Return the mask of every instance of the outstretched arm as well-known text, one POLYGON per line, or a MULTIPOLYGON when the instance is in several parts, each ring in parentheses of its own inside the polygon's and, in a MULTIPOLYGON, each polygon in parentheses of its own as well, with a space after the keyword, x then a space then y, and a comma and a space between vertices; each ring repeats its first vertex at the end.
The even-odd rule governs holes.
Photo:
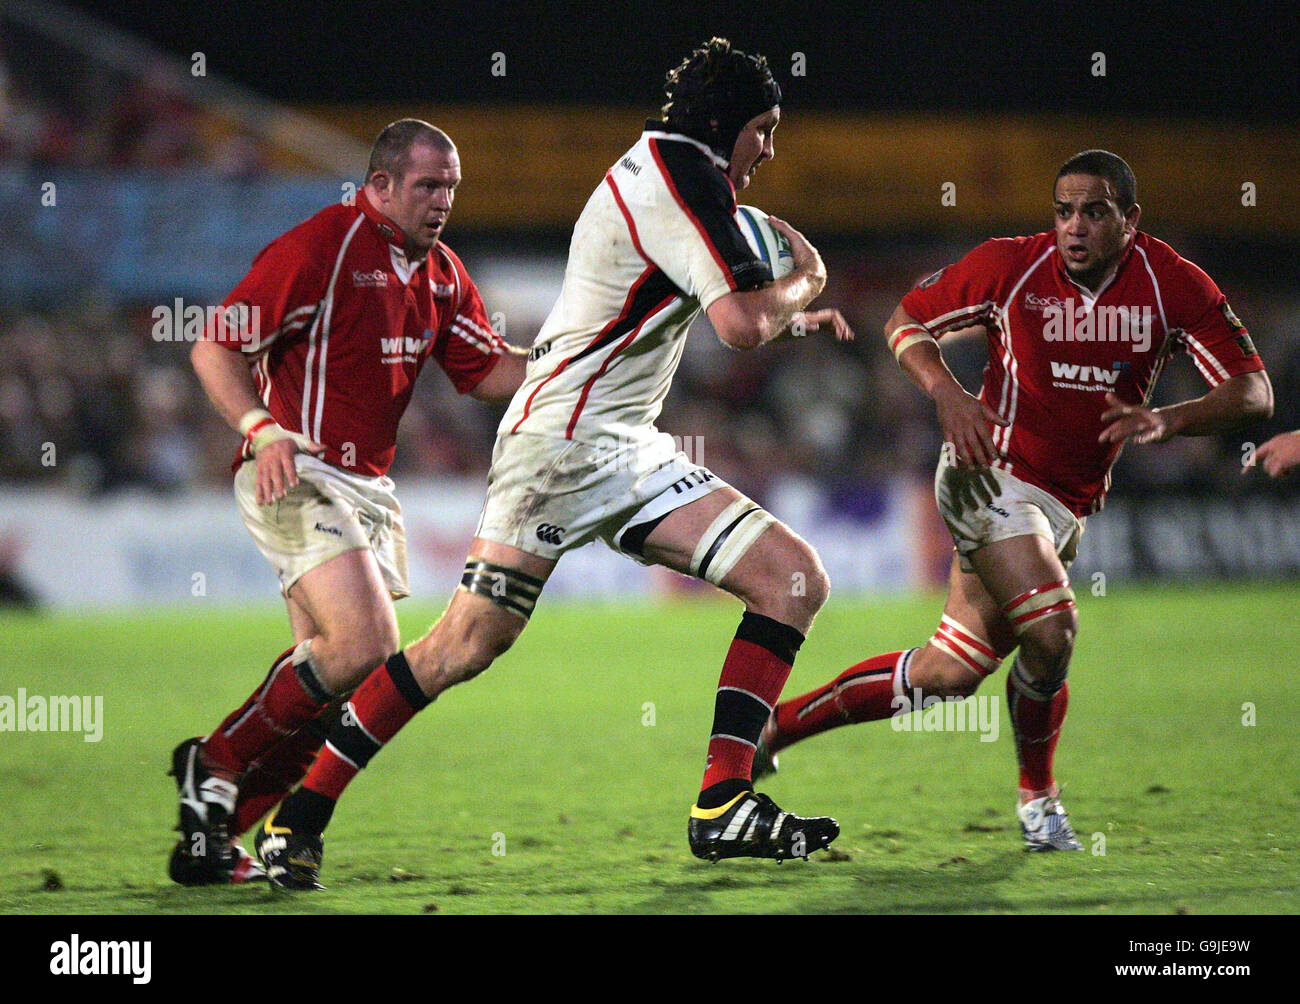
POLYGON ((1163 442, 1175 436, 1194 436, 1213 435, 1269 418, 1273 412, 1273 393, 1267 373, 1260 370, 1232 376, 1201 397, 1166 407, 1153 409, 1142 405, 1126 404, 1111 392, 1105 399, 1111 407, 1100 416, 1105 426, 1098 439, 1103 443, 1119 443, 1131 437, 1138 443, 1163 442))

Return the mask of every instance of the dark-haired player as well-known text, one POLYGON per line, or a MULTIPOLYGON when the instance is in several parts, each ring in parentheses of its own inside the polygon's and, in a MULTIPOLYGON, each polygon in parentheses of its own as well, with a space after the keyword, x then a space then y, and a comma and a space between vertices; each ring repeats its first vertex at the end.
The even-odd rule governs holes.
POLYGON ((801 312, 821 291, 827 276, 818 252, 793 227, 773 221, 791 243, 795 270, 779 280, 752 252, 735 221, 735 193, 772 154, 781 93, 765 62, 714 38, 669 74, 663 120, 649 120, 639 140, 605 174, 575 225, 562 293, 532 348, 527 375, 500 426, 485 505, 459 590, 429 635, 391 658, 359 687, 303 784, 264 825, 257 847, 275 883, 292 888, 315 888, 325 827, 346 784, 413 715, 448 688, 483 671, 518 638, 561 554, 596 539, 640 562, 661 565, 717 584, 747 607, 723 665, 703 782, 688 823, 690 847, 698 857, 800 857, 828 845, 839 832, 834 819, 791 816, 751 788, 754 747, 829 586, 814 549, 773 516, 682 454, 655 424, 693 319, 703 310, 726 345, 753 350, 792 329, 828 324, 841 340, 852 334, 837 311, 801 312))
POLYGON ((172 855, 170 875, 186 885, 241 881, 262 871, 235 840, 303 777, 323 739, 326 710, 399 648, 393 600, 409 594, 402 513, 387 472, 394 456, 397 428, 423 364, 434 358, 461 392, 482 400, 509 399, 523 378, 525 358, 493 333, 479 292, 459 258, 440 240, 462 172, 456 147, 443 131, 421 120, 403 119, 386 126, 374 144, 364 186, 352 204, 330 206, 269 244, 226 300, 222 322, 191 350, 194 369, 218 412, 244 436, 234 481, 236 500, 254 541, 278 573, 296 644, 275 658, 263 683, 206 738, 185 740, 173 752, 183 834, 172 855))
POLYGON ((1061 166, 1054 187, 1055 232, 985 242, 908 293, 885 326, 885 335, 907 377, 934 399, 946 445, 936 476, 936 501, 957 546, 945 609, 936 633, 922 646, 871 657, 815 691, 780 704, 766 727, 756 762, 756 777, 775 769, 778 749, 841 724, 880 720, 912 709, 918 697, 967 697, 1015 650, 1006 690, 1020 768, 1018 816, 1028 850, 1079 850, 1053 775, 1053 756, 1069 699, 1066 677, 1077 628, 1075 604, 1066 573, 1088 516, 1101 508, 1114 460, 1127 438, 1142 444, 1222 432, 1271 415, 1272 389, 1249 336, 1210 277, 1165 244, 1140 231, 1135 179, 1128 165, 1113 153, 1090 149, 1061 166), (935 339, 978 324, 987 328, 989 360, 979 398, 969 395, 948 372, 935 339), (1205 396, 1156 410, 1146 405, 1169 352, 1187 352, 1211 388, 1205 396))

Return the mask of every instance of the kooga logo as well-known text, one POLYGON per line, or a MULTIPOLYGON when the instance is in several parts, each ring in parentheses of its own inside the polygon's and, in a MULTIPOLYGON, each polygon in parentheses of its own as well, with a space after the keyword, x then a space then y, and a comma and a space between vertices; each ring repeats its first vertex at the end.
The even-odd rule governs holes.
POLYGON ((355 287, 386 287, 388 283, 388 274, 383 268, 378 268, 371 272, 367 272, 359 270, 353 270, 352 276, 355 287))

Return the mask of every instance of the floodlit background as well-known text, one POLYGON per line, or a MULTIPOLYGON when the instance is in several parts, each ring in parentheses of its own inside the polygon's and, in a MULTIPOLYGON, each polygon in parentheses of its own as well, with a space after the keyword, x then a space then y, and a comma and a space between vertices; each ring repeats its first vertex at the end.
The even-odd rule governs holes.
MULTIPOLYGON (((359 184, 372 137, 391 119, 413 114, 445 127, 459 144, 465 177, 446 236, 476 277, 498 328, 515 344, 530 344, 560 287, 569 230, 589 192, 657 108, 663 72, 711 33, 768 56, 786 93, 776 157, 741 198, 793 221, 824 251, 832 277, 821 302, 843 309, 860 336, 846 347, 816 336, 749 354, 731 353, 699 321, 660 422, 698 459, 793 525, 820 549, 838 592, 909 589, 942 581, 950 545, 934 512, 930 482, 939 442, 932 405, 900 375, 878 332, 909 285, 989 236, 1037 232, 1050 226, 1050 187, 1058 163, 1084 147, 1113 148, 1135 167, 1145 229, 1208 269, 1252 333, 1275 383, 1278 413, 1270 423, 1232 435, 1125 449, 1110 505, 1089 524, 1074 580, 1300 577, 1300 518, 1293 487, 1241 469, 1249 445, 1300 422, 1300 289, 1296 283, 1299 104, 1288 84, 1288 30, 1235 16, 1189 24, 1181 16, 1096 4, 1087 16, 986 10, 954 19, 941 4, 812 16, 791 4, 750 7, 763 23, 709 10, 590 5, 376 4, 345 13, 314 5, 10 2, 0 3, 0 584, 5 602, 66 607, 272 600, 276 583, 234 514, 228 472, 237 439, 208 405, 188 365, 188 343, 163 340, 155 310, 218 304, 266 242, 359 184)), ((409 518, 415 593, 435 599, 452 589, 479 507, 499 411, 460 397, 431 366, 403 424, 394 474, 409 518)), ((592 546, 565 559, 547 596, 679 589, 680 584, 592 546)), ((1156 398, 1161 404, 1202 393, 1202 380, 1184 357, 1165 371, 1156 398)), ((974 339, 946 353, 969 388, 976 389, 985 349, 974 339)))
MULTIPOLYGON (((1247 446, 1300 423, 1298 17, 1282 4, 1251 16, 1153 4, 855 4, 297 3, 0 0, 0 599, 40 613, 0 612, 0 913, 1043 913, 1295 913, 1300 701, 1293 683, 1300 521, 1294 485, 1241 469, 1247 446), (846 347, 817 336, 747 354, 728 352, 700 322, 661 420, 694 455, 812 540, 836 586, 792 672, 786 696, 806 692, 871 654, 923 643, 935 626, 951 544, 935 513, 930 483, 939 445, 932 405, 900 375, 879 330, 909 286, 988 237, 1047 229, 1056 167, 1081 148, 1110 147, 1135 167, 1145 229, 1208 269, 1250 330, 1275 381, 1277 417, 1236 435, 1125 449, 1107 510, 1090 520, 1073 577, 1083 626, 1071 668, 1071 714, 1058 754, 1067 807, 1088 854, 1024 855, 1014 817, 1016 760, 1004 711, 998 743, 967 733, 846 727, 785 751, 768 789, 783 807, 840 819, 836 853, 806 863, 728 862, 715 869, 690 857, 682 837, 713 711, 713 687, 739 612, 735 601, 591 546, 564 557, 525 636, 488 674, 444 696, 357 779, 331 825, 322 895, 284 899, 262 887, 182 888, 164 878, 176 808, 168 751, 240 703, 289 636, 274 577, 238 519, 228 483, 237 436, 219 422, 188 367, 188 343, 156 338, 155 313, 218 304, 264 244, 359 184, 372 138, 393 118, 414 114, 445 127, 459 144, 465 176, 446 235, 482 287, 495 323, 513 343, 529 344, 558 292, 571 227, 590 191, 658 109, 663 72, 714 33, 768 56, 786 93, 775 156, 742 199, 793 221, 823 250, 832 278, 822 301, 845 311, 860 338, 846 347), (6 710, 73 695, 102 699, 101 737, 16 730, 6 710)), ((414 597, 398 605, 403 640, 418 637, 454 588, 478 512, 499 411, 456 396, 439 370, 428 369, 405 421, 394 471, 410 530, 414 597)), ((1161 402, 1202 393, 1200 377, 1184 357, 1163 372, 1161 402)), ((978 339, 945 350, 967 387, 976 388, 985 353, 978 339)), ((1113 961, 1095 939, 1062 939, 1083 948, 1070 979, 1113 961)), ((1002 675, 978 696, 1001 704, 1002 675)))

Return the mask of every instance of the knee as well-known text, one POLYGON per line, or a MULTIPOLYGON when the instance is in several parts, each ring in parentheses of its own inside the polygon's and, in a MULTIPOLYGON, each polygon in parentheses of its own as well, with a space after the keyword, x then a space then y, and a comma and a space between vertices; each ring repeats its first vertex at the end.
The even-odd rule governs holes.
POLYGON ((984 677, 956 659, 930 646, 919 650, 908 675, 913 689, 922 691, 925 696, 934 696, 942 698, 966 698, 975 694, 984 677))
POLYGON ((787 546, 779 548, 752 573, 748 574, 731 591, 752 611, 765 614, 806 633, 816 615, 828 599, 830 591, 830 580, 815 549, 794 537, 787 546))
POLYGON ((795 569, 790 576, 790 580, 786 585, 790 591, 797 607, 810 621, 820 610, 829 598, 831 586, 829 577, 817 553, 811 546, 804 544, 796 553, 795 569))
POLYGON ((1070 609, 1032 624, 1019 637, 1020 648, 1031 671, 1039 670, 1050 675, 1063 675, 1071 658, 1078 627, 1076 611, 1070 609))
POLYGON ((339 635, 321 635, 321 641, 328 645, 328 660, 313 659, 313 664, 319 677, 337 696, 348 693, 399 649, 399 637, 396 624, 372 623, 366 627, 339 635))

